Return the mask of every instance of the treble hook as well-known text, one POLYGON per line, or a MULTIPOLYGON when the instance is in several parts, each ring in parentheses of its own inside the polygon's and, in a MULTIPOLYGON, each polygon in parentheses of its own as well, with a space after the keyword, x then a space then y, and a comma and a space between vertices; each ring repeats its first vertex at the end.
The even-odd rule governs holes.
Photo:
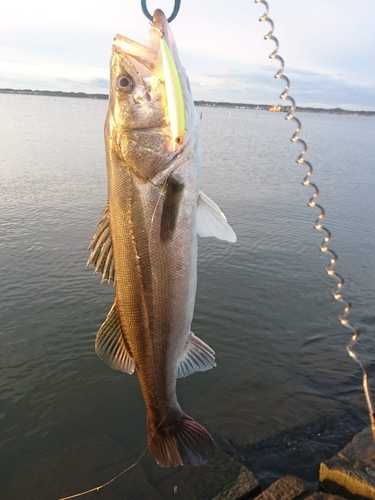
MULTIPOLYGON (((175 0, 174 8, 172 13, 170 17, 166 20, 170 23, 174 20, 178 13, 180 8, 181 0, 175 0)), ((149 13, 147 6, 147 0, 141 0, 141 4, 142 10, 145 16, 151 21, 153 20, 153 16, 149 13)))

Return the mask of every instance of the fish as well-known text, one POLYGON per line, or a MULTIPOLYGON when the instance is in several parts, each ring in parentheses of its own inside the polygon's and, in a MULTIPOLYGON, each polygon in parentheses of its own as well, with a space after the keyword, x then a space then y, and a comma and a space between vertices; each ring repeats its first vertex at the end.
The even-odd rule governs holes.
POLYGON ((109 105, 105 125, 105 137, 108 186, 108 201, 89 247, 91 253, 86 266, 93 265, 102 275, 102 281, 114 282, 115 299, 106 319, 97 333, 95 348, 98 356, 114 369, 137 374, 147 411, 148 446, 157 463, 163 467, 203 464, 215 454, 215 444, 209 432, 181 409, 176 397, 176 379, 196 372, 208 370, 216 366, 214 350, 191 331, 197 283, 197 236, 212 236, 235 243, 236 236, 219 207, 200 190, 201 153, 198 120, 187 74, 179 59, 176 44, 164 13, 158 9, 154 12, 147 45, 140 44, 121 35, 115 36, 111 55, 109 105))

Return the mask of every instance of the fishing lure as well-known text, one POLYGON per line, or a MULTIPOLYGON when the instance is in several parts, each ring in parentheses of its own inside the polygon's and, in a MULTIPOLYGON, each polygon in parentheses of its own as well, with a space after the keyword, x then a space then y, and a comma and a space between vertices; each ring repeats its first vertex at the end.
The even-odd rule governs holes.
POLYGON ((183 146, 184 141, 185 125, 184 104, 182 90, 176 66, 165 38, 161 38, 161 49, 163 68, 165 79, 167 103, 168 104, 170 124, 172 137, 176 147, 183 146))

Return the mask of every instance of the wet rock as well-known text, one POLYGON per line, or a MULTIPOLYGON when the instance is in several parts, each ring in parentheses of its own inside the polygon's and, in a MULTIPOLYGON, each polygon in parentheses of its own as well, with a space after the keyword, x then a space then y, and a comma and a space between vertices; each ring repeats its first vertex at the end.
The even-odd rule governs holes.
POLYGON ((205 466, 200 476, 193 483, 194 496, 199 500, 237 500, 247 498, 251 495, 255 494, 260 488, 260 483, 250 470, 228 455, 224 452, 220 450, 215 455, 205 466))
POLYGON ((340 494, 346 498, 358 500, 365 499, 375 500, 375 447, 370 428, 366 428, 354 437, 351 443, 349 444, 333 458, 321 464, 319 478, 320 482, 326 490, 332 493, 340 494))
POLYGON ((314 490, 310 484, 294 476, 285 476, 274 483, 265 491, 255 498, 255 500, 323 500, 345 500, 343 497, 321 492, 314 492, 314 490))
MULTIPOLYGON (((225 452, 217 448, 215 455, 205 465, 197 467, 182 467, 165 469, 162 480, 160 477, 151 478, 151 482, 161 494, 165 500, 236 500, 247 498, 249 495, 252 499, 260 489, 260 484, 258 480, 251 471, 225 452)), ((151 474, 154 469, 150 469, 151 474)))
POLYGON ((369 470, 375 471, 375 447, 372 436, 370 427, 368 427, 354 437, 352 441, 341 451, 337 455, 352 463, 354 467, 363 469, 364 470, 369 470))
POLYGON ((341 412, 338 417, 326 416, 302 426, 298 426, 287 431, 264 440, 247 444, 231 442, 234 447, 241 455, 241 462, 248 467, 258 477, 264 490, 280 478, 286 476, 294 476, 310 483, 318 491, 319 466, 322 462, 332 457, 348 443, 356 433, 363 429, 363 423, 341 412))
POLYGON ((337 495, 326 493, 321 492, 317 492, 312 495, 307 497, 303 497, 304 499, 305 500, 346 500, 345 498, 337 495))
POLYGON ((304 481, 296 477, 292 476, 286 476, 281 478, 274 483, 262 493, 256 497, 256 500, 293 500, 298 498, 304 498, 310 493, 312 494, 314 491, 310 485, 304 481))

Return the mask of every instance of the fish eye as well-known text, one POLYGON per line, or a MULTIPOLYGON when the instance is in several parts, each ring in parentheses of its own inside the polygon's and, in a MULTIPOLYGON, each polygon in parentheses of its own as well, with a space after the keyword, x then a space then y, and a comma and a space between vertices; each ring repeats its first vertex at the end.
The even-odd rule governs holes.
POLYGON ((126 76, 119 76, 117 79, 117 88, 119 91, 123 91, 126 92, 131 90, 132 86, 132 82, 130 78, 126 76))

